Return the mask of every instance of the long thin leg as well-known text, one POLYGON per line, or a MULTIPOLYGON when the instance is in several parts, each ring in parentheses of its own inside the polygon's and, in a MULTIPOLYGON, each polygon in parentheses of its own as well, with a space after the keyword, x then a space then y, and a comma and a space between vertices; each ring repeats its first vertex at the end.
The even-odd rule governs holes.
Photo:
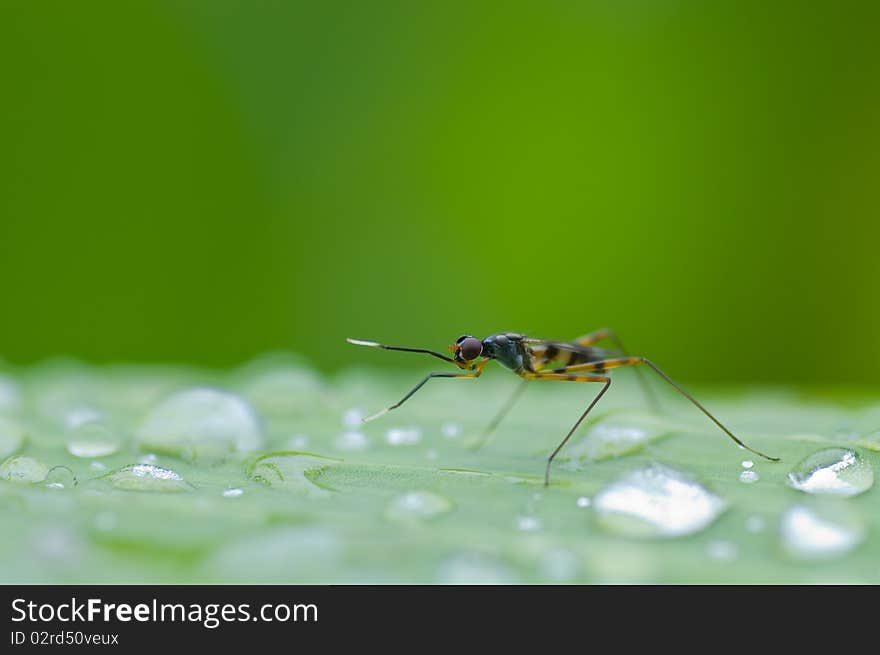
POLYGON ((469 446, 471 450, 478 450, 487 444, 488 440, 500 423, 510 411, 524 391, 529 381, 524 379, 516 388, 511 396, 498 412, 476 441, 469 446))
POLYGON ((781 461, 777 458, 767 455, 749 446, 737 437, 728 429, 698 401, 651 361, 643 357, 628 357, 624 358, 615 358, 588 363, 576 364, 550 371, 547 373, 566 374, 577 372, 603 372, 610 369, 625 366, 644 364, 648 366, 699 409, 736 443, 743 448, 771 461, 781 461))
POLYGON ((524 372, 519 374, 526 379, 547 380, 555 380, 579 382, 599 382, 604 383, 603 387, 590 403, 563 439, 550 455, 546 464, 544 486, 548 486, 549 482, 550 468, 553 460, 577 429, 592 409, 595 406, 611 385, 611 381, 610 377, 600 376, 568 375, 556 372, 544 373, 528 373, 524 372))
MULTIPOLYGON (((574 343, 581 346, 590 346, 604 339, 610 340, 621 353, 624 357, 628 356, 628 351, 615 331, 609 328, 602 328, 574 340, 574 343)), ((641 387, 649 405, 656 411, 661 408, 656 395, 652 390, 641 368, 635 369, 641 387)))
POLYGON ((388 350, 426 354, 432 356, 459 366, 459 365, 454 359, 437 352, 425 349, 402 347, 384 345, 376 342, 347 338, 346 341, 354 345, 378 348, 388 350))
POLYGON ((478 378, 482 373, 486 360, 484 360, 477 365, 473 371, 464 373, 439 372, 431 373, 424 378, 414 387, 399 401, 391 406, 363 419, 363 422, 368 422, 374 420, 399 407, 405 402, 427 383, 431 378, 478 378))

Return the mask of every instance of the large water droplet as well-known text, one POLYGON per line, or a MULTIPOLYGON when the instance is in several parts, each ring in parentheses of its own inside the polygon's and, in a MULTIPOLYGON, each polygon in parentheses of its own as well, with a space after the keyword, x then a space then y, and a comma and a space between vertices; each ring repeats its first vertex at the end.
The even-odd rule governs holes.
POLYGON ((248 471, 248 478, 260 482, 268 486, 304 494, 311 497, 321 497, 329 494, 329 488, 320 486, 315 480, 323 470, 336 464, 339 460, 311 454, 281 452, 283 453, 272 453, 259 457, 251 466, 248 471))
POLYGON ((780 526, 783 547, 790 556, 803 559, 813 559, 828 558, 843 555, 858 546, 865 539, 865 529, 858 517, 843 506, 835 505, 822 505, 811 507, 796 505, 787 510, 783 515, 780 526))
POLYGON ((609 416, 601 419, 590 427, 585 437, 570 445, 565 451, 565 456, 569 458, 579 458, 589 461, 599 461, 624 455, 640 450, 648 443, 664 436, 670 432, 670 427, 654 417, 646 415, 630 415, 624 416, 609 416))
POLYGON ((17 451, 23 446, 25 439, 25 433, 22 427, 12 420, 0 417, 0 458, 6 457, 17 451))
POLYGON ((47 488, 60 489, 69 489, 77 485, 78 481, 77 478, 71 469, 62 465, 51 468, 47 473, 44 483, 47 488))
POLYGON ((19 483, 32 483, 41 482, 46 479, 49 469, 47 465, 40 461, 34 458, 26 456, 15 456, 7 459, 0 465, 0 479, 7 480, 19 483))
POLYGON ((67 445, 68 452, 77 457, 92 459, 112 455, 120 449, 120 441, 115 437, 107 426, 97 421, 90 421, 80 424, 72 429, 67 445))
POLYGON ((136 435, 136 439, 142 449, 194 458, 212 458, 221 457, 235 451, 247 452, 256 450, 261 446, 263 439, 259 421, 252 407, 241 398, 231 393, 207 388, 198 388, 180 392, 166 399, 153 409, 141 425, 136 435))
POLYGON ((444 562, 440 567, 436 581, 441 584, 514 584, 518 582, 517 576, 509 568, 499 561, 487 555, 476 553, 464 553, 452 557, 444 562))
POLYGON ((841 448, 827 448, 814 453, 799 462, 788 475, 789 485, 806 493, 845 496, 853 496, 865 492, 872 486, 874 479, 872 468, 859 454, 852 450, 841 448))
POLYGON ((385 516, 390 520, 398 522, 414 522, 433 519, 452 510, 452 503, 444 497, 428 491, 410 491, 393 498, 386 509, 385 516))
POLYGON ((122 490, 139 491, 171 492, 188 491, 193 487, 178 474, 172 470, 149 464, 134 464, 123 467, 105 475, 100 479, 106 479, 115 487, 122 490))
POLYGON ((724 500, 695 481, 687 475, 664 465, 656 463, 627 474, 609 484, 593 497, 593 503, 599 524, 610 531, 632 537, 675 537, 695 533, 705 528, 715 520, 727 506, 724 500))

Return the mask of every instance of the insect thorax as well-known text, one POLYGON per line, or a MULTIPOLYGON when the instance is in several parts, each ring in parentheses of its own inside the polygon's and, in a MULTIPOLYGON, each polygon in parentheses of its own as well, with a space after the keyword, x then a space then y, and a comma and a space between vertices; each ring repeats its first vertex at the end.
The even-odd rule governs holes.
POLYGON ((484 355, 491 357, 504 366, 512 370, 519 370, 523 368, 525 354, 521 335, 513 333, 502 333, 486 337, 483 342, 484 355))

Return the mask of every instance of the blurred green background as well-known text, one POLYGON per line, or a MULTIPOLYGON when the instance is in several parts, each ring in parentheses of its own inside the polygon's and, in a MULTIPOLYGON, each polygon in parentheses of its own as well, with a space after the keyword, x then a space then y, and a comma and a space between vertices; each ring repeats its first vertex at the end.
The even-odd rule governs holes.
POLYGON ((876 384, 880 367, 878 176, 880 172, 880 4, 865 2, 799 3, 669 1, 533 2, 42 2, 1 0, 0 37, 3 95, 0 105, 0 358, 24 364, 62 353, 96 361, 173 361, 226 366, 275 348, 301 351, 329 371, 351 363, 427 366, 423 359, 348 347, 345 336, 441 348, 461 334, 516 330, 557 339, 614 326, 633 350, 650 356, 678 378, 695 380, 876 384))

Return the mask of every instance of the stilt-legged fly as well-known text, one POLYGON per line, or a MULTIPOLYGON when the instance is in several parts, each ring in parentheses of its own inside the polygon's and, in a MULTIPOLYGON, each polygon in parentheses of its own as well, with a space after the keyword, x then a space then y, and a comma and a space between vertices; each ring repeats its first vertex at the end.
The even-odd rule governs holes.
MULTIPOLYGON (((371 421, 399 407, 432 378, 478 378, 489 361, 495 360, 521 377, 526 382, 533 380, 549 380, 599 383, 603 386, 548 458, 545 470, 545 486, 549 484, 551 463, 556 456, 611 385, 611 379, 606 373, 611 369, 625 366, 646 365, 700 410, 738 445, 768 460, 780 461, 747 445, 728 429, 698 401, 651 361, 644 357, 629 357, 613 330, 602 329, 570 341, 556 341, 531 338, 512 332, 494 334, 481 340, 471 335, 460 336, 449 349, 453 357, 425 349, 390 346, 370 341, 347 339, 351 344, 390 350, 426 354, 448 362, 459 368, 461 372, 437 372, 427 375, 398 402, 363 420, 371 421), (604 339, 612 341, 617 350, 599 348, 593 345, 604 339)), ((523 383, 492 421, 484 434, 483 441, 497 426, 520 395, 525 385, 523 383)), ((642 375, 639 379, 649 397, 653 399, 642 375)))

